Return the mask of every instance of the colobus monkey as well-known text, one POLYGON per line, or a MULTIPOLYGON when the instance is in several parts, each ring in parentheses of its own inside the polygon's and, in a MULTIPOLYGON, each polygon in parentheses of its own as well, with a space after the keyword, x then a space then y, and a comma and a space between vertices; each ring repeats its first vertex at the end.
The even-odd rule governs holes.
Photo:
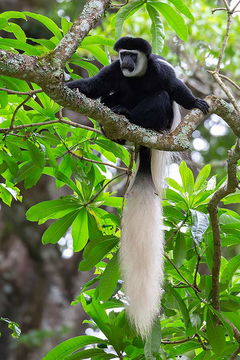
MULTIPOLYGON (((119 53, 119 58, 110 65, 105 67, 95 76, 91 78, 72 81, 66 84, 72 89, 77 88, 87 96, 93 99, 100 98, 102 103, 109 107, 113 112, 124 115, 133 123, 149 129, 160 131, 171 131, 180 121, 180 114, 177 103, 187 109, 199 108, 205 115, 208 111, 209 107, 205 101, 195 97, 183 82, 176 77, 173 67, 161 57, 153 54, 150 44, 142 38, 122 37, 115 44, 114 49, 119 53)), ((123 211, 122 220, 122 230, 120 252, 120 266, 124 282, 125 292, 129 302, 127 309, 128 316, 139 334, 144 338, 149 334, 154 319, 159 312, 160 301, 163 279, 163 265, 164 239, 162 219, 162 211, 160 198, 166 164, 166 152, 146 148, 141 146, 139 150, 139 162, 137 174, 126 194, 126 205, 123 211)))

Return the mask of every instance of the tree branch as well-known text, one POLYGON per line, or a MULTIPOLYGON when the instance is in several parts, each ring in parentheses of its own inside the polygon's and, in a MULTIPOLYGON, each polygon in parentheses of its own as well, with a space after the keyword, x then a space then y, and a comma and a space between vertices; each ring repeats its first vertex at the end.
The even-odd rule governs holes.
POLYGON ((103 14, 106 8, 110 4, 110 0, 88 0, 80 16, 74 23, 72 27, 68 33, 64 37, 60 42, 51 55, 52 59, 56 59, 58 62, 60 67, 63 68, 67 62, 71 57, 76 50, 79 44, 83 39, 96 24, 103 14))
POLYGON ((235 147, 229 151, 228 160, 228 166, 227 173, 228 171, 227 179, 226 183, 214 193, 208 205, 208 209, 210 216, 212 226, 213 234, 213 242, 214 252, 212 274, 212 305, 216 310, 220 311, 219 290, 219 275, 221 263, 221 233, 218 218, 218 206, 220 201, 227 195, 236 191, 239 182, 237 176, 237 163, 240 158, 240 145, 238 139, 235 147))

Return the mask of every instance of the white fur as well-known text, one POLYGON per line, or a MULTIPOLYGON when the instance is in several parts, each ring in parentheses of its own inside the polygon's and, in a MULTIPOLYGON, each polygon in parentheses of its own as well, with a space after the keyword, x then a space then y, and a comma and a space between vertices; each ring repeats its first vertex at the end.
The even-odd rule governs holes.
POLYGON ((128 194, 126 200, 127 204, 123 211, 122 224, 122 230, 120 256, 121 267, 123 275, 125 291, 129 304, 126 308, 130 319, 137 331, 142 337, 146 337, 150 332, 154 318, 158 314, 159 310, 161 290, 163 279, 163 251, 164 237, 162 229, 162 211, 159 197, 156 195, 156 191, 149 176, 138 177, 128 194))
MULTIPOLYGON (((148 64, 147 56, 143 53, 137 50, 132 50, 122 49, 120 50, 119 51, 119 55, 121 52, 128 51, 126 52, 137 54, 137 63, 135 68, 131 73, 129 70, 125 69, 122 70, 124 76, 129 77, 136 77, 143 76, 145 73, 147 69, 147 62, 148 64)), ((121 57, 119 57, 120 65, 122 62, 121 57)))
MULTIPOLYGON (((153 149, 151 152, 151 167, 152 177, 141 173, 134 175, 128 190, 126 197, 126 205, 123 211, 122 220, 122 229, 120 253, 120 265, 122 272, 124 283, 125 292, 129 302, 126 310, 131 321, 140 335, 144 338, 150 333, 154 319, 160 311, 160 301, 162 293, 162 287, 164 276, 164 240, 161 199, 163 183, 168 162, 170 158, 169 153, 153 149)), ((173 103, 174 117, 171 131, 175 128, 181 120, 178 105, 173 103)))

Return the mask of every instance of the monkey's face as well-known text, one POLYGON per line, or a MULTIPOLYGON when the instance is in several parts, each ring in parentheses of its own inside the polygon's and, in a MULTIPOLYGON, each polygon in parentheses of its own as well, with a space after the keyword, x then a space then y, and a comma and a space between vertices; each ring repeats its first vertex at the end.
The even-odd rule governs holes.
POLYGON ((121 49, 119 52, 119 59, 122 72, 124 76, 129 77, 141 76, 144 75, 147 69, 147 58, 145 54, 137 50, 129 50, 121 49))

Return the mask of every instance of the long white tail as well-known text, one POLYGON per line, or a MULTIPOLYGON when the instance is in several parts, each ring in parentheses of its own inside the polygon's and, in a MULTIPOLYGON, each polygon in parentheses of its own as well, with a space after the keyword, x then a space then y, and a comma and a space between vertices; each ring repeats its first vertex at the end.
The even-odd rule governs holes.
MULTIPOLYGON (((125 292, 129 303, 126 309, 130 320, 140 335, 144 338, 149 334, 154 320, 160 309, 160 301, 162 292, 164 257, 164 238, 161 199, 162 188, 169 155, 168 153, 156 150, 151 150, 151 171, 150 167, 143 170, 140 158, 140 167, 133 184, 126 194, 126 205, 123 211, 122 222, 122 231, 120 253, 120 265, 123 277, 125 292)), ((180 119, 174 119, 172 128, 176 126, 180 119)), ((179 116, 177 107, 174 113, 179 116)))

